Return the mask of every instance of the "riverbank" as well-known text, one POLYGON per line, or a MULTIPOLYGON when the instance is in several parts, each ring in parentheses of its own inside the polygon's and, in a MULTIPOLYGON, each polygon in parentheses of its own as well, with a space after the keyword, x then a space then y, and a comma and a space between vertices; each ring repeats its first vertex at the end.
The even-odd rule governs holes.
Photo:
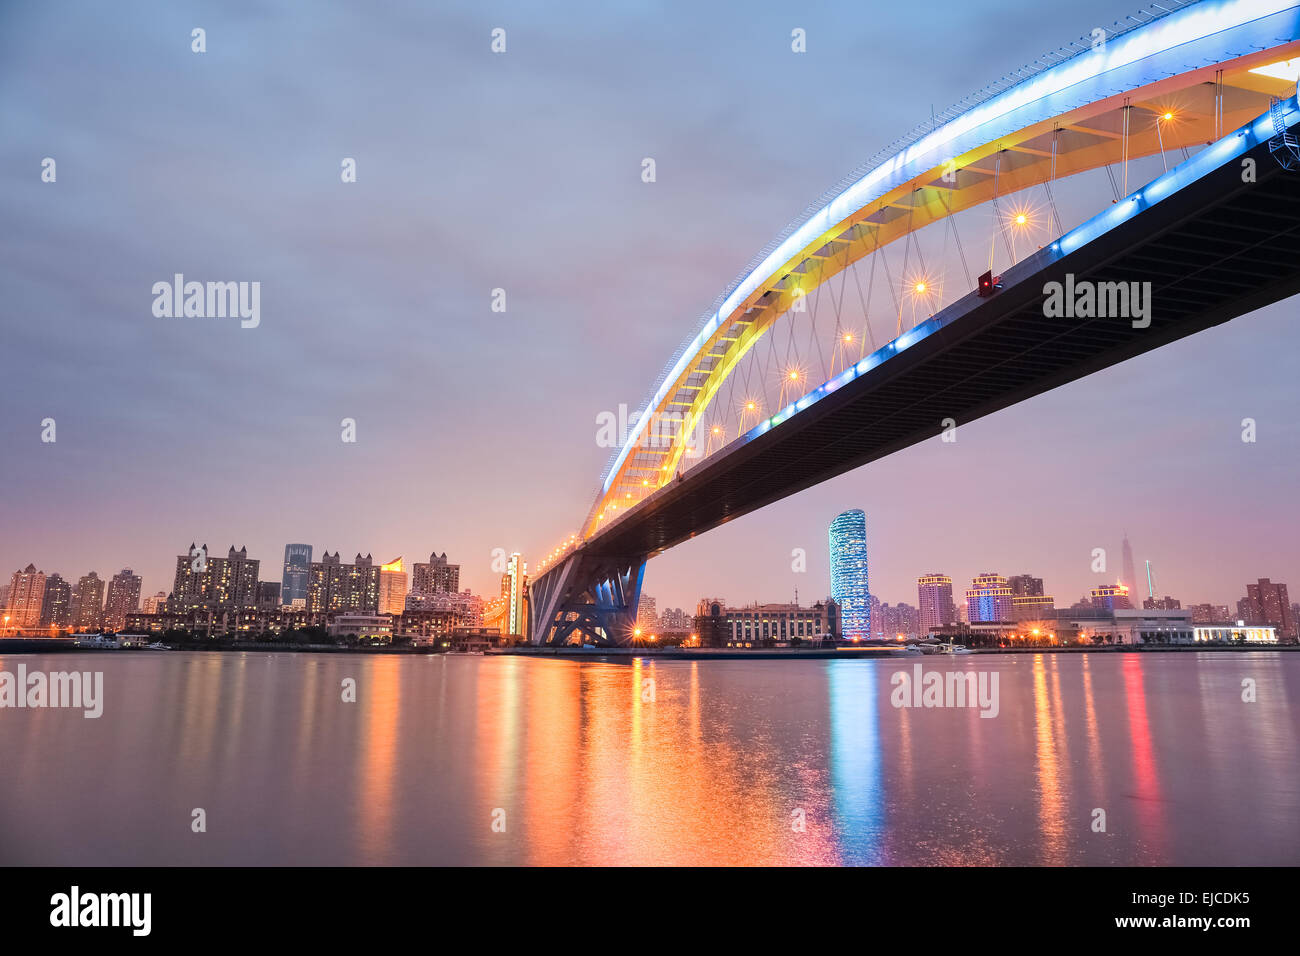
MULTIPOLYGON (((884 658, 936 659, 947 655, 923 655, 903 654, 897 646, 860 646, 839 648, 765 648, 759 649, 729 648, 577 648, 523 647, 496 649, 489 654, 568 659, 618 659, 636 657, 675 660, 837 659, 884 658)), ((1300 645, 1154 645, 1057 646, 992 648, 971 648, 965 656, 981 654, 1101 653, 1223 652, 1227 653, 1257 651, 1300 651, 1300 645)))
MULTIPOLYGON (((692 660, 858 659, 918 657, 902 653, 896 645, 832 648, 650 648, 510 647, 489 649, 485 656, 515 656, 585 660, 622 660, 640 657, 669 660, 692 660)), ((203 644, 175 644, 166 651, 154 649, 154 653, 177 651, 206 653, 243 652, 353 654, 426 656, 434 654, 449 654, 453 656, 474 656, 439 650, 429 646, 354 646, 323 644, 291 644, 272 642, 232 641, 203 644)), ((1070 654, 1215 652, 1224 653, 1269 651, 1300 652, 1299 644, 1243 644, 1151 645, 1124 645, 970 648, 967 654, 1070 654)), ((120 648, 78 645, 71 638, 0 638, 0 654, 34 654, 79 652, 136 654, 151 652, 147 647, 120 648)))

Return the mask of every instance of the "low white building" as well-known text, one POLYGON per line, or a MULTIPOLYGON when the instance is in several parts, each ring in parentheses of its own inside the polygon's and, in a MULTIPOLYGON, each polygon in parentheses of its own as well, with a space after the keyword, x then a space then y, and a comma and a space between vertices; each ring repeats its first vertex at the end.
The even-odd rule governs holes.
POLYGON ((1195 626, 1193 640, 1197 643, 1238 643, 1261 644, 1277 644, 1278 640, 1275 627, 1265 625, 1244 625, 1241 621, 1234 624, 1205 624, 1195 626))
POLYGON ((344 637, 355 634, 358 638, 379 638, 383 640, 391 640, 393 633, 393 618, 386 614, 373 615, 367 614, 337 614, 327 626, 327 634, 332 638, 344 637))
POLYGON ((1079 637, 1088 639, 1094 643, 1119 644, 1190 644, 1194 642, 1194 627, 1192 623, 1192 612, 1190 608, 1169 610, 1155 609, 1115 609, 1109 619, 1093 620, 1081 619, 1076 622, 1079 637))

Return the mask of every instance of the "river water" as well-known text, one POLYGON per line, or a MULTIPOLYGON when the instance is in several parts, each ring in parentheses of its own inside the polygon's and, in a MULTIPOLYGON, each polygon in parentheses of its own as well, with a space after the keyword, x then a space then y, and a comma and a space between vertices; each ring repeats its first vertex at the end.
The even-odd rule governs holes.
POLYGON ((1056 654, 860 660, 640 661, 616 663, 527 658, 266 653, 110 652, 2 657, 0 670, 103 671, 103 715, 94 720, 72 709, 0 709, 0 864, 891 864, 1299 864, 1300 848, 1300 653, 1242 653, 1056 654), (895 671, 912 675, 918 661, 925 672, 969 669, 997 679, 997 716, 970 707, 895 707, 895 671), (343 700, 348 679, 355 681, 355 702, 343 700))

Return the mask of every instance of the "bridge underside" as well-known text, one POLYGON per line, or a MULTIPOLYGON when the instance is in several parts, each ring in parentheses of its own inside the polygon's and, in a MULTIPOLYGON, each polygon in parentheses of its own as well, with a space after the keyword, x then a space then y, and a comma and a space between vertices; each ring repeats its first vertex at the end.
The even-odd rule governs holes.
MULTIPOLYGON (((1001 289, 988 299, 969 294, 934 317, 935 331, 764 433, 711 458, 639 503, 537 580, 562 595, 553 608, 574 610, 573 600, 618 568, 640 567, 645 558, 787 496, 940 433, 946 418, 961 424, 1300 292, 1300 171, 1284 170, 1263 142, 1244 155, 1255 162, 1257 181, 1244 183, 1242 157, 1237 157, 1066 255, 1045 248, 1004 273, 1001 289), (1150 327, 1136 329, 1129 318, 1051 318, 1044 316, 1045 282, 1064 282, 1068 272, 1076 282, 1152 282, 1150 327)), ((634 615, 637 587, 619 610, 621 624, 634 615)), ((593 596, 591 615, 609 614, 593 596)))
POLYGON ((1027 189, 1047 195, 1056 233, 1062 230, 1053 193, 1073 188, 1065 177, 1104 168, 1118 197, 1128 193, 1130 160, 1159 155, 1167 167, 1268 109, 1271 99, 1289 97, 1296 87, 1289 60, 1300 52, 1300 8, 1278 8, 1267 0, 1213 0, 1188 6, 1177 0, 1160 8, 1169 14, 1109 40, 1108 50, 1071 54, 1044 72, 1034 70, 1015 87, 937 127, 933 122, 903 150, 880 162, 848 188, 830 191, 819 209, 738 282, 673 367, 634 426, 632 436, 617 455, 580 533, 588 540, 684 471, 694 470, 696 453, 715 451, 714 435, 732 437, 746 428, 730 429, 720 390, 792 314, 808 309, 804 299, 858 262, 870 257, 873 267, 889 245, 901 242, 905 264, 910 236, 945 219, 959 244, 955 214, 989 204, 1002 241, 991 243, 989 264, 1016 260, 1013 213, 1034 213, 1023 197, 1001 210, 997 201, 1027 189), (705 420, 722 427, 720 432, 700 432, 705 420))
POLYGON ((611 559, 580 553, 571 556, 539 578, 531 587, 532 617, 530 624, 532 642, 542 644, 586 643, 604 645, 618 645, 632 642, 636 635, 636 620, 645 562, 645 556, 629 556, 611 559))

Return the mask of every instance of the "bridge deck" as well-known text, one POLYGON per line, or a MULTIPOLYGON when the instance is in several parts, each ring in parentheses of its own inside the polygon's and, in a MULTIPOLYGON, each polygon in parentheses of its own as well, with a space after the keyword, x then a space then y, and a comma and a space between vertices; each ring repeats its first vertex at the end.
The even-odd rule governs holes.
POLYGON ((940 433, 945 417, 964 423, 1289 296, 1300 290, 1300 171, 1281 170, 1264 141, 1245 154, 1256 162, 1257 182, 1243 182, 1240 155, 1071 252, 1048 247, 1006 272, 1001 289, 985 300, 971 293, 928 321, 935 331, 770 430, 710 459, 638 505, 579 549, 589 556, 649 556, 787 496, 940 433), (1067 273, 1092 282, 1152 282, 1153 307, 1150 328, 1134 328, 1128 319, 1047 318, 1043 314, 1044 283, 1063 280, 1067 273))

